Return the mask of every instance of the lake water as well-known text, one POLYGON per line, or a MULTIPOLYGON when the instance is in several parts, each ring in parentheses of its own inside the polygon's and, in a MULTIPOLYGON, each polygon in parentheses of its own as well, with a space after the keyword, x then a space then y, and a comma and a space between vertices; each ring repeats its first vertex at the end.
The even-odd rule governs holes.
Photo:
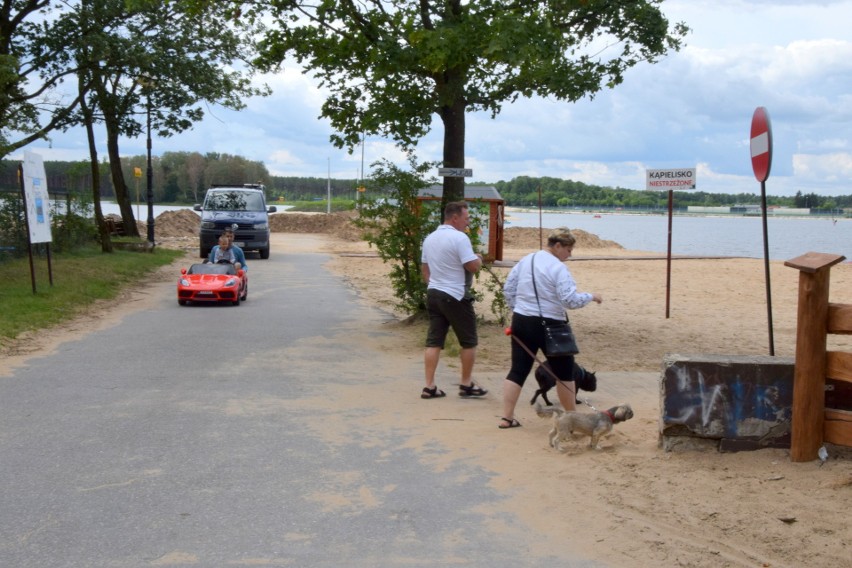
MULTIPOLYGON (((764 258, 763 225, 761 217, 676 216, 672 220, 672 255, 701 255, 764 258)), ((668 215, 647 215, 603 213, 598 217, 590 213, 542 212, 541 225, 546 229, 564 226, 585 230, 603 239, 615 241, 627 249, 665 254, 668 249, 668 215)), ((789 260, 807 252, 818 252, 844 255, 848 260, 852 260, 852 219, 817 219, 768 217, 767 223, 770 260, 789 260)), ((518 211, 510 208, 506 213, 507 227, 539 227, 539 213, 535 211, 518 211)), ((154 205, 154 218, 165 211, 180 210, 188 207, 154 205)), ((104 214, 119 213, 117 205, 110 202, 102 202, 104 214)), ((147 205, 141 204, 139 221, 147 220, 147 205)))
MULTIPOLYGON (((734 256, 764 258, 763 222, 761 217, 722 217, 676 216, 672 217, 672 255, 689 255, 734 256)), ((603 239, 615 241, 627 249, 663 253, 668 251, 668 215, 641 215, 601 213, 599 218, 590 213, 542 212, 540 225, 546 229, 562 226, 584 230, 603 239)), ((852 260, 852 219, 817 219, 768 217, 767 222, 769 260, 788 260, 808 252, 818 252, 844 255, 848 260, 852 260)), ((539 227, 539 212, 508 210, 506 214, 507 227, 539 227)))

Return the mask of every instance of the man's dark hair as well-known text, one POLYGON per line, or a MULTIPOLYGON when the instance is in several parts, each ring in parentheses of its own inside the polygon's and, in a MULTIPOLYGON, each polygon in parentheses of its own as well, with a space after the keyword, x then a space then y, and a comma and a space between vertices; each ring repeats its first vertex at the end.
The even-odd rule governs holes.
POLYGON ((444 218, 450 218, 458 215, 462 213, 462 211, 468 209, 468 204, 463 201, 458 201, 454 202, 451 202, 446 205, 444 212, 444 218))

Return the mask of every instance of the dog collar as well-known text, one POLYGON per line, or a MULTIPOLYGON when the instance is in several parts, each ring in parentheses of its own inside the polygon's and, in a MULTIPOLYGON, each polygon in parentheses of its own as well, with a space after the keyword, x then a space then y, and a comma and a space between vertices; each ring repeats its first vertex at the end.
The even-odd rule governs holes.
POLYGON ((608 410, 603 410, 602 412, 609 418, 612 423, 615 423, 616 421, 614 417, 610 411, 608 410))

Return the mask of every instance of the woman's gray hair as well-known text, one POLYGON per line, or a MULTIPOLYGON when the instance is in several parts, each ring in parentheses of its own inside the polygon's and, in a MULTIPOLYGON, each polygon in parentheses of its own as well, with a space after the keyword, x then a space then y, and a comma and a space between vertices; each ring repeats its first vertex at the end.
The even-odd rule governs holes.
POLYGON ((564 246, 573 247, 577 241, 574 236, 567 227, 560 227, 551 231, 547 240, 548 246, 552 246, 558 243, 562 244, 564 246))

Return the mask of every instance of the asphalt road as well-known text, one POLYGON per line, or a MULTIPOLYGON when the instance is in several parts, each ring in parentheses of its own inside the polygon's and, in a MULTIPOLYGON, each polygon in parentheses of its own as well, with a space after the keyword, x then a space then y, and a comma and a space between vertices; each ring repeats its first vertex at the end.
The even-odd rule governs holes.
POLYGON ((486 517, 505 498, 487 484, 492 473, 472 463, 456 462, 437 469, 405 444, 404 434, 361 427, 357 409, 340 421, 317 395, 317 386, 348 388, 366 379, 347 370, 382 363, 383 354, 363 345, 358 334, 382 335, 383 314, 356 301, 355 293, 322 267, 325 255, 274 252, 268 262, 250 258, 249 299, 240 306, 177 306, 173 282, 152 286, 153 307, 126 315, 119 324, 62 344, 54 354, 33 359, 0 382, 0 567, 291 566, 601 566, 588 560, 526 553, 533 537, 522 524, 508 517, 498 532, 486 517), (338 442, 316 429, 317 418, 328 412, 328 423, 349 425, 338 442), (372 491, 383 499, 359 508, 372 491), (352 492, 351 507, 334 506, 352 492))

